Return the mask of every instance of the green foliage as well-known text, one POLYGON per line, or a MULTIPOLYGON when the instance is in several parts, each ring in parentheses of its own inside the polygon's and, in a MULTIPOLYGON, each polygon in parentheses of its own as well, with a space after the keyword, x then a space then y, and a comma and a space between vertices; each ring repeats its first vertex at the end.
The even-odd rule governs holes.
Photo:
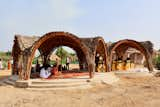
POLYGON ((11 59, 11 52, 0 52, 0 58, 4 61, 9 61, 7 60, 11 59))
POLYGON ((35 57, 32 62, 32 64, 36 64, 38 59, 38 57, 35 57))
POLYGON ((56 55, 62 59, 61 63, 64 64, 66 63, 66 58, 69 54, 63 47, 59 47, 56 52, 56 55))
POLYGON ((159 56, 155 58, 153 64, 154 62, 155 66, 159 71, 160 69, 160 56, 159 56))
POLYGON ((34 57, 33 62, 32 60, 32 64, 36 64, 38 59, 39 64, 42 64, 42 60, 40 56, 37 57, 34 57))
MULTIPOLYGON (((77 57, 76 53, 70 53, 63 48, 64 47, 59 47, 56 52, 56 55, 60 57, 62 59, 61 63, 64 64, 66 63, 66 57, 69 56, 70 58, 77 57)), ((70 63, 77 64, 79 63, 78 60, 74 60, 70 63)))
MULTIPOLYGON (((78 63, 78 58, 74 58, 77 57, 76 53, 71 53, 67 51, 62 47, 64 46, 62 46, 58 48, 57 49, 55 53, 58 57, 62 59, 60 63, 62 64, 66 64, 66 58, 68 55, 71 59, 75 59, 70 62, 73 64, 78 64, 79 62, 78 63)), ((36 57, 35 57, 32 62, 32 64, 36 64, 37 62, 38 59, 39 61, 39 63, 42 64, 42 59, 41 61, 40 56, 36 57)), ((55 64, 55 61, 50 61, 50 64, 53 65, 55 64)))
POLYGON ((7 52, 0 52, 0 58, 2 59, 3 67, 4 68, 8 67, 7 66, 8 60, 10 60, 12 56, 11 57, 11 52, 9 51, 7 52))
POLYGON ((71 57, 72 56, 76 56, 76 53, 69 53, 71 57))
POLYGON ((69 53, 62 47, 61 47, 57 49, 56 54, 58 56, 63 59, 66 58, 69 53))

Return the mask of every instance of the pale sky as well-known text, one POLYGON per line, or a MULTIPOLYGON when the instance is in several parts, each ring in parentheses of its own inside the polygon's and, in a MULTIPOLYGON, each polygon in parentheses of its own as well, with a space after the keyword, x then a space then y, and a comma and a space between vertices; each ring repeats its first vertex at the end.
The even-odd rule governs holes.
POLYGON ((102 36, 106 42, 110 41, 114 42, 123 39, 132 39, 140 41, 144 41, 149 40, 153 42, 155 47, 153 48, 159 49, 160 47, 160 0, 0 0, 0 51, 5 51, 12 50, 13 40, 15 34, 30 35, 37 35, 41 36, 48 32, 57 31, 62 31, 69 32, 75 34, 80 37, 89 37, 102 36))

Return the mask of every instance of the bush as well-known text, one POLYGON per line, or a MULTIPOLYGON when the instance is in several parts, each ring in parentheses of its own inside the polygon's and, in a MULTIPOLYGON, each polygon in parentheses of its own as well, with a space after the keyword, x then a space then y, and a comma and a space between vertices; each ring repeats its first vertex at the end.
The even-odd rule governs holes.
POLYGON ((160 56, 159 56, 155 58, 155 65, 158 70, 160 70, 160 56))

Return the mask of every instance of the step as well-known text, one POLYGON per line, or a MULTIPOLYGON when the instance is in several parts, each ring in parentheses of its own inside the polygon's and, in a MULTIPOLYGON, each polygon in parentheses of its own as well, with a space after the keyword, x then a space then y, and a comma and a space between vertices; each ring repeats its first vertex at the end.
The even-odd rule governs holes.
POLYGON ((87 80, 58 80, 60 81, 56 80, 52 81, 54 80, 46 80, 42 81, 44 80, 40 80, 38 81, 31 81, 31 84, 64 84, 77 83, 82 83, 80 82, 87 83, 89 81, 87 80))
POLYGON ((9 81, 16 82, 16 80, 11 79, 13 78, 8 78, 9 81))
POLYGON ((15 83, 15 82, 8 80, 6 80, 3 82, 9 85, 13 85, 14 87, 15 83))
POLYGON ((75 86, 73 87, 86 85, 90 84, 86 82, 85 82, 82 82, 78 83, 69 83, 65 84, 67 83, 61 84, 50 84, 52 83, 48 84, 31 84, 30 83, 29 88, 50 88, 63 87, 70 87, 75 86))
POLYGON ((16 75, 14 75, 8 78, 10 81, 16 82, 18 80, 18 76, 16 75))
POLYGON ((74 87, 76 86, 64 87, 57 87, 43 88, 29 88, 31 87, 25 89, 28 89, 26 90, 37 91, 51 91, 64 90, 70 90, 77 89, 75 90, 82 89, 88 89, 93 87, 89 84, 87 84, 82 86, 78 86, 74 87))

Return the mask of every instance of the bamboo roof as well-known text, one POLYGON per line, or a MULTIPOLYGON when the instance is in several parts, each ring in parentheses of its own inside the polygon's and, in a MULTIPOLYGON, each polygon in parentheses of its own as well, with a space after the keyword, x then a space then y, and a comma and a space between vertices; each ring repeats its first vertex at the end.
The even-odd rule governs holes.
MULTIPOLYGON (((18 48, 19 46, 20 51, 25 51, 23 50, 27 49, 31 48, 34 44, 34 43, 40 39, 40 36, 29 36, 15 35, 15 40, 14 41, 17 46, 18 48)), ((87 47, 90 52, 90 53, 94 52, 95 47, 97 44, 98 39, 102 39, 102 37, 95 37, 93 38, 79 38, 87 47)), ((48 43, 47 46, 49 45, 48 43)))

